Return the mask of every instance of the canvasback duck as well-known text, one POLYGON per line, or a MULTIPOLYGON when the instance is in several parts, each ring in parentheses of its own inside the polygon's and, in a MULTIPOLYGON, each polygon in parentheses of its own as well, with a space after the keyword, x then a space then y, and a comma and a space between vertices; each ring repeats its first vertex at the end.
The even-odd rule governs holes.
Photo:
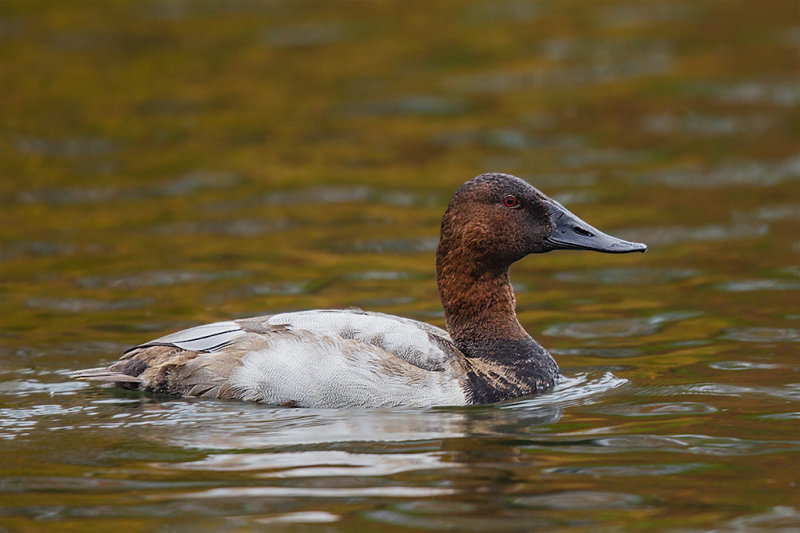
POLYGON ((580 249, 611 253, 645 252, 647 245, 622 240, 602 233, 520 178, 500 173, 486 173, 467 181, 454 194, 444 214, 436 257, 436 278, 448 331, 410 319, 359 310, 316 310, 284 313, 197 326, 130 348, 114 365, 75 372, 75 378, 108 382, 127 388, 181 396, 258 401, 269 404, 320 408, 461 405, 490 403, 536 393, 552 387, 560 375, 555 359, 521 327, 515 312, 515 300, 508 272, 509 266, 529 254, 564 249, 580 249))

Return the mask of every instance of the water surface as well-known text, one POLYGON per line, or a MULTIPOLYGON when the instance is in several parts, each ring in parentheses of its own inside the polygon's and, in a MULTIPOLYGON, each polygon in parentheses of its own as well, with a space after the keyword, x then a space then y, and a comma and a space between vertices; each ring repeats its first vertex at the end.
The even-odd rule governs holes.
POLYGON ((113 527, 137 531, 493 531, 791 531, 800 528, 797 463, 800 450, 800 266, 800 114, 800 15, 796 1, 748 2, 347 2, 35 2, 4 0, 0 6, 1 91, 0 184, 0 529, 105 531, 113 527), (449 197, 463 180, 490 169, 521 175, 601 230, 651 245, 647 255, 623 256, 562 252, 527 258, 512 268, 520 321, 556 355, 566 379, 551 393, 496 405, 445 409, 315 410, 161 397, 100 388, 69 380, 70 370, 110 363, 128 346, 198 323, 296 309, 356 306, 444 325, 432 272, 439 221, 449 197))

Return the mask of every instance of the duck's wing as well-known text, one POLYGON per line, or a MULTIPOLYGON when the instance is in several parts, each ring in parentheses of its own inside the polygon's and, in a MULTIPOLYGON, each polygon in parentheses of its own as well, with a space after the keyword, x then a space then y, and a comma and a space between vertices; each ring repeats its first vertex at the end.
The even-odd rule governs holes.
POLYGON ((323 407, 408 405, 460 405, 466 401, 461 385, 457 350, 444 331, 426 324, 387 315, 357 311, 329 311, 325 310, 282 314, 205 325, 178 332, 132 348, 116 363, 108 368, 90 369, 76 374, 77 378, 112 382, 125 387, 171 394, 261 401, 265 403, 323 407))
POLYGON ((225 321, 201 325, 177 332, 131 348, 124 353, 123 358, 130 357, 137 351, 147 347, 160 346, 170 346, 188 351, 205 352, 219 351, 226 346, 235 338, 243 333, 243 327, 236 321, 225 321))
POLYGON ((357 340, 382 349, 419 368, 434 371, 444 371, 460 354, 446 331, 426 323, 392 315, 352 309, 348 310, 315 310, 285 313, 238 321, 243 328, 254 330, 266 327, 285 327, 293 331, 302 330, 327 337, 357 340))

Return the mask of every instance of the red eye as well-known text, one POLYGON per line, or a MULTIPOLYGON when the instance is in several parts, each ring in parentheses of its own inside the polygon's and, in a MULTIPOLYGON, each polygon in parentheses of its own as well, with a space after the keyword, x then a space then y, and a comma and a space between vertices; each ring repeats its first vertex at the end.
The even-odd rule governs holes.
POLYGON ((519 206, 518 201, 515 196, 511 195, 506 195, 503 199, 503 203, 506 207, 511 208, 515 208, 519 206))

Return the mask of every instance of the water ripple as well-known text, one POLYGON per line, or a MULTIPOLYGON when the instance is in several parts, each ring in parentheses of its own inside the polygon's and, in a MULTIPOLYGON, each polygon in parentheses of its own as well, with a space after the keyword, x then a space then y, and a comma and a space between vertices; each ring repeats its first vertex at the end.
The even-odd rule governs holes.
POLYGON ((116 146, 110 140, 99 138, 80 138, 52 139, 26 137, 15 140, 14 146, 19 153, 44 156, 70 158, 85 156, 95 156, 104 155, 112 152, 116 146))
POLYGON ((472 532, 489 532, 551 530, 557 525, 554 521, 545 519, 538 515, 535 511, 520 509, 511 517, 479 515, 472 514, 460 516, 456 514, 440 513, 421 514, 400 509, 396 505, 391 508, 375 510, 364 513, 365 518, 381 523, 413 530, 430 530, 472 532))
POLYGON ((171 224, 161 224, 153 226, 150 231, 155 234, 170 235, 197 234, 212 234, 227 235, 237 237, 251 237, 283 231, 294 227, 295 223, 286 219, 275 219, 271 220, 247 218, 240 218, 228 220, 196 221, 171 224))
POLYGON ((325 23, 304 23, 292 26, 278 26, 267 31, 264 35, 264 40, 267 44, 279 48, 308 48, 331 44, 341 41, 346 37, 347 33, 343 27, 337 24, 325 23))
POLYGON ((513 400, 502 404, 502 408, 507 409, 524 408, 528 409, 537 407, 562 408, 570 405, 589 404, 599 400, 605 394, 627 384, 628 380, 616 376, 610 372, 606 372, 600 375, 581 373, 571 376, 563 376, 553 390, 547 393, 520 400, 513 400))
POLYGON ((695 415, 715 413, 719 410, 713 406, 704 403, 694 402, 660 402, 662 403, 632 404, 622 404, 610 405, 596 411, 605 414, 618 415, 630 417, 645 417, 660 416, 683 415, 695 415))
MULTIPOLYGON (((334 499, 372 497, 403 498, 418 498, 444 496, 456 493, 455 489, 432 487, 395 486, 351 487, 290 487, 276 486, 248 487, 230 487, 211 489, 199 492, 182 494, 180 498, 193 499, 208 499, 273 498, 329 498, 334 499)), ((154 495, 146 498, 153 500, 161 500, 166 496, 154 495)), ((165 498, 172 499, 174 495, 169 495, 165 498)))
POLYGON ((409 273, 404 271, 374 270, 368 270, 370 271, 354 272, 345 276, 346 279, 358 281, 383 280, 391 281, 405 279, 409 278, 409 273))
POLYGON ((271 192, 264 196, 263 201, 268 204, 273 205, 293 205, 300 204, 304 205, 361 202, 369 198, 374 195, 373 190, 365 186, 343 187, 328 186, 326 187, 319 187, 271 192))
POLYGON ((414 253, 435 251, 438 244, 438 237, 422 237, 420 238, 398 239, 392 239, 365 241, 355 243, 352 247, 355 251, 362 252, 385 253, 414 253))
POLYGON ((771 221, 786 219, 793 219, 800 218, 800 204, 780 204, 778 205, 771 205, 760 207, 751 212, 750 215, 760 220, 771 221))
POLYGON ((293 295, 306 293, 314 287, 318 287, 319 284, 309 281, 293 281, 269 282, 257 284, 249 287, 247 292, 257 295, 293 295))
POLYGON ((272 192, 247 203, 255 205, 265 203, 269 205, 308 205, 369 202, 397 206, 430 205, 437 205, 438 197, 432 193, 419 193, 406 190, 392 190, 384 191, 376 190, 366 186, 318 186, 312 187, 285 190, 272 192))
POLYGON ((552 325, 543 332, 547 335, 556 336, 563 336, 581 339, 588 339, 612 337, 631 337, 652 335, 658 332, 665 324, 698 316, 697 312, 680 311, 678 312, 664 313, 645 318, 628 318, 596 321, 592 322, 569 322, 552 325))
POLYGON ((8 260, 23 256, 44 256, 73 255, 79 248, 77 245, 64 242, 42 241, 36 241, 26 240, 20 241, 5 242, 2 250, 0 250, 0 260, 8 260))
POLYGON ((518 71, 492 71, 465 75, 451 79, 449 85, 455 90, 473 94, 490 93, 504 93, 529 90, 544 87, 553 87, 557 88, 596 85, 660 74, 670 71, 673 60, 672 53, 667 43, 651 41, 645 45, 631 48, 615 46, 614 41, 598 41, 595 45, 593 64, 558 68, 541 68, 518 71))
POLYGON ((30 297, 25 302, 26 307, 39 310, 60 311, 73 313, 96 312, 136 309, 152 305, 153 300, 148 298, 107 300, 102 300, 83 298, 30 297))
POLYGON ((732 161, 712 170, 707 171, 702 169, 681 167, 655 171, 640 177, 635 180, 647 183, 659 183, 678 188, 710 188, 729 185, 768 186, 800 179, 800 157, 793 157, 784 160, 767 162, 757 161, 732 161))
POLYGON ((800 342, 800 330, 791 328, 750 327, 739 327, 737 328, 728 328, 723 331, 723 338, 746 342, 800 342))
POLYGON ((800 420, 800 412, 787 412, 785 413, 776 413, 761 415, 758 416, 758 418, 767 420, 790 421, 800 420))
POLYGON ((547 473, 566 475, 583 475, 597 478, 616 477, 664 476, 666 476, 700 470, 709 468, 709 465, 704 463, 690 463, 668 464, 626 465, 600 466, 570 467, 558 467, 542 470, 547 473))
POLYGON ((80 278, 77 283, 82 287, 91 288, 106 287, 127 289, 148 287, 169 286, 180 284, 212 281, 235 278, 244 275, 243 271, 230 270, 226 271, 203 272, 199 271, 147 271, 122 275, 92 276, 80 278))
POLYGON ((88 383, 77 381, 72 381, 52 383, 45 383, 35 380, 20 380, 16 381, 10 381, 0 382, 0 394, 15 396, 28 396, 32 394, 44 393, 50 396, 75 394, 78 391, 89 387, 88 383))
POLYGON ((562 348, 549 350, 555 355, 575 355, 615 359, 616 358, 625 358, 636 357, 642 354, 642 350, 631 348, 601 348, 591 347, 589 348, 562 348))
POLYGON ((641 496, 620 492, 582 491, 566 491, 557 493, 536 495, 520 497, 513 500, 514 504, 525 507, 541 509, 571 509, 580 510, 603 509, 631 509, 643 507, 644 500, 641 496))
POLYGON ((623 285, 627 286, 636 285, 659 285, 670 282, 699 276, 702 272, 696 269, 643 267, 614 267, 610 268, 585 270, 579 271, 564 271, 556 273, 554 277, 559 280, 564 281, 586 283, 598 283, 612 285, 623 285))
POLYGON ((383 454, 358 453, 334 450, 310 450, 299 452, 240 453, 210 455, 201 460, 176 464, 166 463, 154 465, 168 470, 175 469, 237 472, 250 471, 259 471, 259 477, 270 478, 320 477, 330 477, 343 478, 350 477, 385 476, 409 471, 451 468, 454 463, 442 460, 441 453, 383 454))
POLYGON ((284 513, 284 514, 268 517, 257 518, 253 520, 259 524, 286 524, 307 523, 330 523, 340 521, 339 515, 334 514, 324 511, 302 511, 300 512, 284 513))
MULTIPOLYGON (((639 434, 637 435, 623 435, 595 438, 589 441, 579 441, 567 446, 559 447, 560 450, 578 453, 614 453, 622 451, 627 453, 633 451, 684 453, 695 455, 734 456, 749 456, 800 451, 800 440, 755 440, 694 434, 682 435, 665 435, 639 434)), ((548 443, 539 443, 546 446, 548 443)))
POLYGON ((233 187, 241 181, 238 175, 232 173, 203 170, 196 170, 166 181, 150 185, 135 187, 76 187, 64 188, 58 187, 20 192, 17 197, 20 202, 27 203, 54 205, 89 203, 103 203, 115 200, 149 199, 155 197, 163 197, 186 196, 207 189, 233 187))
POLYGON ((776 122, 775 117, 764 115, 753 115, 746 117, 740 117, 728 115, 711 115, 695 113, 689 113, 684 116, 677 116, 673 114, 666 113, 645 117, 644 122, 644 128, 650 132, 667 135, 675 135, 673 134, 708 136, 746 134, 751 135, 765 131, 776 122))
POLYGON ((718 362, 710 363, 709 366, 714 369, 723 370, 741 371, 742 370, 766 370, 780 368, 780 365, 765 363, 758 363, 747 361, 720 361, 718 362))
POLYGON ((617 230, 619 234, 624 235, 628 239, 640 242, 647 242, 650 246, 690 242, 725 241, 761 237, 769 234, 769 226, 765 224, 756 224, 748 222, 735 222, 727 225, 717 224, 696 227, 674 226, 637 227, 617 230))
POLYGON ((356 103, 346 108, 347 114, 362 115, 410 115, 433 116, 444 116, 460 114, 469 109, 463 101, 450 98, 421 94, 417 95, 412 94, 381 101, 366 103, 356 103))
POLYGON ((796 508, 789 506, 775 506, 766 512, 739 517, 729 522, 730 527, 735 531, 743 531, 747 532, 762 531, 766 531, 774 533, 795 533, 800 530, 800 513, 796 508))
POLYGON ((788 384, 781 387, 731 385, 733 384, 707 383, 700 382, 682 385, 670 385, 647 387, 641 389, 634 394, 644 396, 702 395, 742 397, 748 395, 759 395, 780 398, 786 400, 800 400, 800 384, 788 384))
POLYGON ((23 477, 9 477, 0 479, 0 493, 16 493, 63 490, 71 492, 80 492, 84 493, 95 492, 106 493, 133 490, 175 489, 179 488, 207 486, 214 483, 206 481, 189 482, 169 481, 144 481, 140 480, 94 477, 90 478, 43 476, 39 477, 31 476, 23 477))
POLYGON ((800 88, 794 79, 790 80, 751 80, 728 86, 710 85, 705 88, 704 92, 714 94, 721 102, 730 103, 762 103, 785 107, 795 107, 800 105, 800 88))
POLYGON ((0 439, 4 439, 11 440, 21 436, 29 435, 41 421, 55 417, 62 417, 68 415, 76 414, 91 409, 80 406, 66 408, 56 404, 48 404, 44 405, 37 405, 25 408, 0 408, 0 439))
POLYGON ((728 292, 746 292, 767 290, 774 291, 800 290, 800 281, 768 279, 750 279, 748 280, 732 281, 716 285, 716 289, 728 292))
POLYGON ((169 402, 163 405, 158 417, 147 420, 133 417, 122 421, 129 426, 135 424, 166 425, 172 428, 168 434, 160 434, 155 438, 167 440, 169 444, 192 448, 227 450, 248 448, 256 450, 272 449, 280 447, 379 441, 386 443, 460 437, 468 434, 469 426, 465 414, 458 410, 405 409, 389 410, 348 409, 332 410, 268 408, 257 405, 230 405, 226 403, 190 402, 169 402))

